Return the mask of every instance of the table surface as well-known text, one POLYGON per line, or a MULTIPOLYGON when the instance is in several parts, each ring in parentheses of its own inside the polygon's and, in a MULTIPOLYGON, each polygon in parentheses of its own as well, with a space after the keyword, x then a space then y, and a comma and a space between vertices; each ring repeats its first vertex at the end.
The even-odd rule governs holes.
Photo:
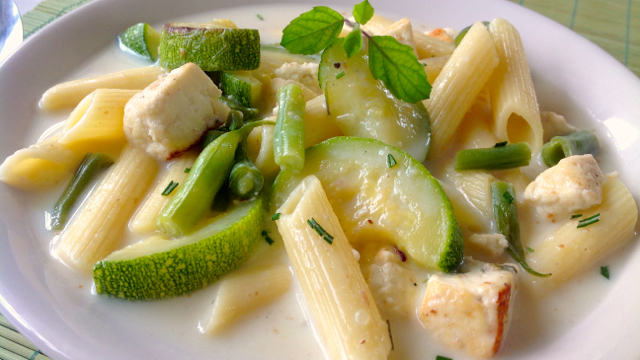
MULTIPOLYGON (((640 76, 640 0, 509 0, 540 13, 572 29, 600 46, 633 71, 636 75, 640 76)), ((25 38, 46 26, 49 22, 91 0, 47 0, 43 2, 39 0, 14 0, 23 18, 25 38)), ((39 352, 36 347, 14 329, 6 319, 0 315, 0 359, 7 360, 48 360, 49 358, 39 352)))

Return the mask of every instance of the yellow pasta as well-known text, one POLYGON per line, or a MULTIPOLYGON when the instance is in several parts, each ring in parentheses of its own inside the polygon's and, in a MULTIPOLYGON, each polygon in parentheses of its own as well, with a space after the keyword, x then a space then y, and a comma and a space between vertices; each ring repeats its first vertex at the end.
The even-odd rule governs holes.
MULTIPOLYGON (((257 167, 262 173, 266 180, 270 180, 274 179, 280 171, 280 166, 275 163, 273 146, 274 126, 261 126, 252 130, 247 139, 247 153, 257 167)), ((276 121, 275 115, 266 119, 276 121)))
POLYGON ((483 171, 477 170, 471 170, 458 172, 452 169, 448 172, 448 176, 458 190, 462 193, 469 203, 473 205, 486 219, 493 219, 493 209, 491 191, 491 183, 496 180, 493 176, 483 171))
POLYGON ((188 174, 184 170, 191 167, 195 161, 197 155, 193 153, 189 152, 184 154, 169 164, 168 169, 148 194, 133 216, 129 224, 130 230, 136 233, 144 233, 157 230, 156 219, 159 213, 166 203, 177 191, 180 185, 173 190, 170 195, 162 196, 164 190, 171 181, 175 183, 182 184, 185 180, 188 174))
POLYGON ((44 93, 40 102, 40 106, 46 110, 51 110, 74 107, 78 105, 82 99, 97 89, 125 89, 142 90, 156 80, 161 76, 166 74, 165 70, 158 66, 148 66, 150 67, 137 68, 104 75, 76 80, 60 84, 51 88, 44 93))
POLYGON ((444 56, 432 57, 420 60, 420 63, 424 64, 425 71, 427 75, 428 81, 433 84, 437 78, 443 68, 450 57, 448 54, 444 56))
POLYGON ((430 99, 423 101, 431 117, 432 125, 432 144, 430 152, 431 156, 437 156, 449 146, 454 134, 465 114, 471 107, 493 71, 498 64, 499 60, 493 41, 487 29, 481 22, 477 22, 471 28, 463 40, 458 46, 434 83, 430 99))
POLYGON ((543 133, 537 101, 528 63, 526 58, 522 41, 518 32, 510 23, 503 19, 497 18, 492 21, 489 28, 500 57, 500 63, 489 80, 492 107, 494 112, 495 132, 498 137, 514 143, 524 141, 528 142, 534 152, 541 151, 543 133))
POLYGON ((305 147, 309 147, 335 136, 342 136, 342 133, 338 127, 328 114, 326 106, 326 100, 324 95, 323 95, 307 101, 304 114, 305 130, 305 147))
POLYGON ((106 257, 115 249, 121 238, 127 222, 148 188, 158 169, 158 165, 155 159, 151 157, 143 150, 132 147, 127 147, 115 164, 111 166, 106 176, 92 192, 84 205, 62 234, 56 246, 56 255, 69 266, 84 270, 90 270, 97 261, 106 257))
POLYGON ((329 202, 320 182, 315 176, 311 175, 303 180, 278 211, 282 214, 277 222, 278 227, 310 311, 329 358, 336 359, 387 359, 391 346, 387 325, 381 317, 347 239, 329 202), (306 221, 313 218, 334 238, 332 244, 324 240, 306 221))

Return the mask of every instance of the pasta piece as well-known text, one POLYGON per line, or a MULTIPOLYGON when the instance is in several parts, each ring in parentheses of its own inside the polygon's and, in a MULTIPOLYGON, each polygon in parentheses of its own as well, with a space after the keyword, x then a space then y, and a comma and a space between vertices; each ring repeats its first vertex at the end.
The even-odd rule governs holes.
POLYGON ((129 99, 139 91, 135 90, 103 89, 98 89, 83 99, 79 105, 72 113, 69 118, 65 127, 65 131, 62 135, 59 141, 63 144, 71 144, 85 142, 94 142, 98 141, 105 142, 124 143, 126 141, 123 129, 123 124, 124 108, 129 99), (84 111, 80 117, 81 110, 85 110, 84 111), (91 103, 87 106, 88 100, 91 103))
POLYGON ((325 96, 323 95, 307 101, 304 114, 305 128, 305 149, 330 138, 338 136, 342 136, 342 133, 336 124, 331 119, 327 110, 325 96))
POLYGON ((292 263, 320 337, 325 347, 328 357, 334 359, 387 359, 391 346, 387 325, 382 319, 352 251, 351 247, 333 211, 320 182, 315 176, 311 175, 301 182, 278 211, 282 214, 277 222, 278 229, 283 238, 286 250, 292 263), (333 239, 332 244, 325 240, 306 221, 315 220, 333 239))
POLYGON ((427 75, 428 81, 432 84, 434 83, 443 68, 450 57, 449 55, 444 55, 446 56, 432 57, 420 60, 420 62, 424 65, 425 71, 427 75))
POLYGON ((202 327, 201 331, 205 333, 214 333, 222 330, 236 321, 242 316, 271 303, 290 289, 292 278, 292 274, 288 266, 281 265, 264 267, 252 267, 233 274, 223 279, 217 294, 211 315, 206 323, 202 327))
POLYGON ((484 218, 493 219, 493 208, 491 190, 491 183, 497 179, 486 172, 478 170, 473 170, 458 172, 450 169, 448 176, 456 187, 473 206, 482 214, 484 218))
MULTIPOLYGON (((271 180, 275 178, 280 171, 280 166, 275 163, 273 144, 273 141, 275 126, 262 126, 253 129, 247 139, 247 153, 256 166, 262 173, 266 180, 271 180)), ((275 121, 275 116, 264 119, 275 121)))
MULTIPOLYGON (((455 218, 460 224, 465 239, 468 239, 472 234, 489 232, 492 228, 490 218, 486 217, 467 200, 464 195, 453 186, 447 183, 440 182, 440 184, 450 201, 451 202, 455 218)), ((465 240, 465 246, 467 243, 465 240)))
POLYGON ((76 80, 60 84, 53 87, 46 91, 41 98, 40 105, 44 110, 52 110, 73 107, 79 104, 82 99, 89 94, 98 89, 123 89, 142 90, 156 80, 161 76, 166 74, 165 70, 158 66, 148 66, 150 67, 137 68, 109 74, 76 80))
POLYGON ((543 295, 556 286, 596 265, 600 259, 610 254, 633 238, 634 230, 638 217, 638 210, 632 195, 622 182, 617 179, 609 179, 603 186, 603 200, 601 204, 590 209, 582 212, 582 217, 570 220, 547 236, 545 240, 528 255, 528 261, 531 267, 542 273, 552 273, 550 277, 532 279, 531 285, 535 294, 543 295), (584 227, 578 228, 581 219, 585 219, 599 213, 599 221, 584 227))
POLYGON ((510 183, 514 186, 517 194, 516 198, 521 202, 525 200, 524 193, 527 186, 531 181, 520 169, 510 169, 494 173, 495 177, 502 181, 510 183))
POLYGON ((139 207, 129 223, 129 227, 132 232, 139 233, 144 233, 154 231, 158 229, 156 219, 159 213, 166 203, 177 191, 180 185, 173 190, 169 195, 161 195, 171 181, 182 185, 188 174, 184 170, 191 167, 195 161, 197 155, 193 153, 186 153, 170 163, 168 169, 152 189, 139 207))
POLYGON ((535 154, 540 151, 542 147, 543 133, 535 90, 532 81, 529 66, 526 58, 522 41, 516 29, 504 19, 496 18, 490 23, 489 30, 494 41, 500 57, 500 63, 491 77, 489 84, 491 95, 491 101, 494 114, 495 133, 500 138, 515 143, 524 141, 528 142, 535 154))
POLYGON ((494 134, 489 123, 492 116, 490 110, 487 110, 485 100, 481 98, 485 90, 483 90, 473 106, 465 115, 458 129, 458 137, 456 142, 462 144, 461 149, 467 149, 486 148, 493 147, 499 140, 494 134))
POLYGON ((104 258, 114 250, 121 238, 127 222, 158 170, 158 163, 143 150, 132 147, 127 147, 99 185, 92 192, 83 207, 74 218, 60 238, 55 251, 59 259, 69 266, 83 270, 90 270, 97 261, 104 258))
POLYGON ((40 189, 58 184, 69 177, 80 163, 85 154, 63 145, 58 142, 59 134, 48 139, 42 141, 25 149, 19 150, 4 161, 0 167, 0 180, 9 185, 26 190, 33 190, 40 189))
POLYGON ((498 64, 499 60, 493 41, 487 29, 481 22, 477 22, 471 28, 442 70, 433 86, 430 99, 423 101, 431 117, 432 127, 432 146, 430 152, 431 156, 438 156, 448 147, 454 134, 465 114, 471 107, 493 71, 498 64))
MULTIPOLYGON (((455 46, 439 39, 417 31, 413 31, 413 37, 415 42, 418 58, 422 59, 437 56, 449 55, 453 53, 455 46)), ((372 18, 362 27, 362 29, 374 35, 382 35, 394 22, 381 16, 374 14, 372 18)))

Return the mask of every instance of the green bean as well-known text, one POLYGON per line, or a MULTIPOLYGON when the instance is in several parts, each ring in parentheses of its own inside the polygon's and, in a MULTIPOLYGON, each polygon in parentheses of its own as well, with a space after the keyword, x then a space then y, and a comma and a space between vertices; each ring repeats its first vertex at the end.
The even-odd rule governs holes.
MULTIPOLYGON (((455 46, 457 47, 473 25, 473 24, 469 26, 460 31, 456 37, 454 41, 455 46)), ((488 28, 490 24, 491 23, 487 21, 483 21, 483 24, 488 28)))
POLYGON ((229 188, 229 182, 227 181, 223 185, 214 198, 211 208, 211 210, 222 212, 225 212, 228 208, 228 207, 231 202, 231 194, 229 188))
POLYGON ((531 157, 531 149, 527 143, 523 142, 520 143, 490 148, 472 149, 462 150, 457 153, 455 159, 455 170, 459 171, 463 170, 482 169, 487 170, 502 169, 506 169, 525 166, 529 164, 531 157))
POLYGON ((113 160, 103 153, 87 153, 69 184, 55 205, 51 214, 51 228, 54 230, 62 230, 66 223, 70 211, 78 199, 79 196, 89 183, 92 178, 102 169, 107 167, 113 164, 113 160))
POLYGON ((243 140, 254 127, 273 123, 268 121, 257 121, 244 126, 240 129, 222 134, 214 140, 200 153, 183 184, 179 187, 174 195, 165 205, 158 216, 157 223, 160 229, 167 234, 174 236, 187 234, 200 220, 211 206, 216 195, 224 183, 228 178, 233 165, 238 144, 243 140))
POLYGON ((598 140, 594 133, 585 129, 568 135, 553 137, 548 143, 543 146, 542 153, 542 159, 547 166, 552 167, 565 157, 569 157, 574 155, 597 154, 599 150, 598 140))
POLYGON ((219 99, 220 102, 226 105, 233 110, 237 110, 243 113, 245 121, 247 121, 255 117, 259 112, 259 110, 255 108, 248 108, 244 106, 239 103, 232 97, 221 96, 219 99))
POLYGON ((243 116, 242 112, 241 112, 237 110, 231 110, 228 115, 225 125, 230 131, 236 130, 240 128, 244 125, 243 116))
POLYGON ((231 171, 229 179, 229 188, 233 194, 243 199, 247 199, 257 195, 262 190, 264 183, 264 178, 261 172, 251 161, 246 151, 246 140, 243 140, 238 148, 236 152, 236 162, 231 171))
POLYGON ((527 263, 521 239, 518 217, 517 204, 515 191, 513 185, 509 183, 500 181, 496 181, 491 184, 492 200, 493 208, 498 232, 505 236, 509 243, 507 250, 511 257, 520 264, 522 268, 533 275, 541 277, 547 277, 552 274, 542 274, 529 267, 527 263))
POLYGON ((225 133, 225 131, 217 130, 209 130, 203 137, 201 141, 201 144, 203 149, 205 148, 212 142, 220 136, 225 133))
POLYGON ((304 164, 305 141, 304 124, 304 117, 305 101, 300 86, 296 84, 289 84, 278 89, 278 105, 279 107, 273 142, 275 163, 279 165, 282 170, 297 172, 303 168, 304 164))

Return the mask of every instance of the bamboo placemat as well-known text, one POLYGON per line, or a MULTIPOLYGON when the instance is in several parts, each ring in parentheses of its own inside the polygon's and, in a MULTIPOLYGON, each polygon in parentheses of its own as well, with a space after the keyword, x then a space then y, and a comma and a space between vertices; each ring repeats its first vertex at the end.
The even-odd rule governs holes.
MULTIPOLYGON (((510 0, 544 15, 574 30, 600 46, 633 71, 636 75, 640 76, 640 0, 510 0)), ((0 359, 7 360, 50 360, 23 336, 17 332, 5 318, 0 315, 0 359)), ((27 13, 22 17, 25 38, 31 35, 55 19, 92 0, 45 0, 36 6, 34 10, 27 13)))

